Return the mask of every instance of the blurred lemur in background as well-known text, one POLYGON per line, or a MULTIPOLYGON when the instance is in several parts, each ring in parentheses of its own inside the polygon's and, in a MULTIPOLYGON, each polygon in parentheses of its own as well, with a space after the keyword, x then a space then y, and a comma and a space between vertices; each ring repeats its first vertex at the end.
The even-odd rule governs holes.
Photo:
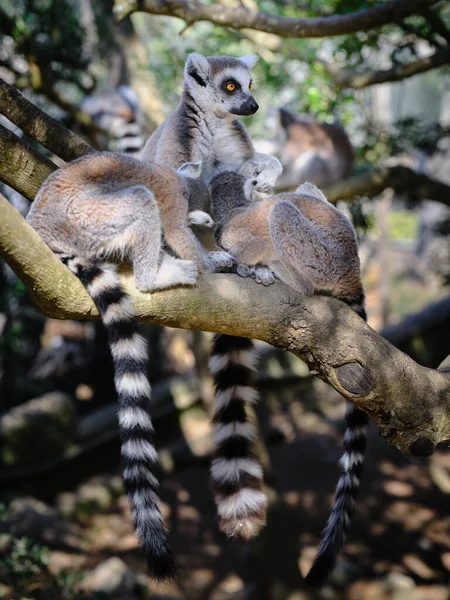
MULTIPOLYGON (((250 190, 241 174, 225 172, 212 179, 211 191, 216 217, 216 240, 219 246, 231 253, 237 262, 250 267, 265 265, 282 281, 303 295, 320 294, 334 297, 346 303, 365 320, 364 293, 360 276, 360 266, 356 237, 353 227, 344 215, 329 203, 317 187, 309 183, 301 184, 295 192, 261 195, 250 190)), ((261 467, 251 452, 251 443, 255 434, 254 427, 246 419, 244 400, 253 400, 252 394, 247 391, 239 398, 232 398, 233 389, 228 381, 229 388, 218 392, 215 420, 218 457, 212 467, 212 476, 222 529, 229 534, 251 537, 257 532, 263 522, 263 503, 260 481, 261 467)), ((336 490, 336 495, 315 562, 307 577, 308 583, 317 584, 324 582, 334 565, 345 538, 354 509, 362 472, 366 442, 365 431, 368 421, 367 414, 348 402, 343 456, 340 461, 341 473, 336 490)), ((225 381, 232 359, 237 370, 238 359, 244 355, 236 349, 233 358, 228 361, 220 352, 221 346, 216 344, 216 353, 210 361, 219 383, 225 381)), ((250 366, 247 346, 245 362, 250 366)))

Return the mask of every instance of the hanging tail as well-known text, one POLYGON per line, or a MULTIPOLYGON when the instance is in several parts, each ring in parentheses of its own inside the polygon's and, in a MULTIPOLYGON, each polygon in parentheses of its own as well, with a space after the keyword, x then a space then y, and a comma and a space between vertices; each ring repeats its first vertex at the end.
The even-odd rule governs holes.
MULTIPOLYGON (((311 568, 305 579, 305 583, 310 586, 318 586, 324 584, 334 567, 338 556, 343 546, 348 529, 355 509, 363 468, 366 443, 366 431, 369 420, 366 414, 351 403, 347 403, 346 419, 346 430, 344 440, 344 452, 340 462, 341 473, 336 488, 336 493, 327 524, 323 532, 317 555, 311 568)), ((344 298, 339 298, 350 306, 357 314, 367 321, 367 317, 364 307, 364 295, 362 292, 357 298, 352 299, 344 298)))
POLYGON ((176 568, 168 543, 162 515, 160 511, 157 491, 159 484, 153 472, 158 463, 158 457, 153 441, 153 428, 148 411, 150 402, 151 388, 146 374, 148 355, 145 339, 138 334, 134 308, 128 294, 123 290, 118 276, 113 266, 94 261, 88 262, 75 256, 59 255, 60 258, 81 281, 96 304, 107 332, 115 369, 115 383, 119 404, 118 413, 123 469, 123 478, 137 534, 146 557, 150 573, 157 581, 173 578, 176 574, 176 568))
POLYGON ((249 417, 247 406, 257 400, 257 393, 254 387, 255 352, 252 340, 228 335, 219 334, 215 336, 209 365, 214 377, 216 393, 215 400, 216 406, 213 418, 214 430, 215 457, 211 467, 212 485, 216 502, 220 529, 228 535, 250 539, 264 526, 266 517, 267 498, 263 490, 263 470, 255 455, 253 446, 257 435, 257 429, 249 417))

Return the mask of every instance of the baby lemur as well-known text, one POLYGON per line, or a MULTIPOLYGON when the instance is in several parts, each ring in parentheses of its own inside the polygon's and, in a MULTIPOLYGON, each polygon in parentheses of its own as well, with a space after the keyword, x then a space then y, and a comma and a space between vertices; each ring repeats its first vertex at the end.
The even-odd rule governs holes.
MULTIPOLYGON (((217 243, 240 263, 251 266, 266 265, 277 277, 302 294, 322 294, 339 298, 365 319, 364 294, 360 276, 360 266, 354 229, 346 217, 329 203, 317 187, 308 183, 299 186, 295 192, 264 196, 259 200, 254 200, 241 175, 225 171, 214 178, 211 185, 211 194, 215 210, 217 243)), ((236 399, 232 406, 223 390, 223 398, 218 398, 216 417, 217 458, 211 469, 222 529, 233 534, 253 535, 263 521, 265 505, 260 484, 262 469, 250 453, 254 429, 247 421, 244 401, 252 400, 248 387, 239 404, 236 399)), ((323 582, 333 567, 344 540, 355 505, 363 465, 365 445, 365 431, 368 421, 367 415, 349 402, 347 409, 344 454, 340 462, 341 474, 336 490, 336 495, 315 562, 306 579, 311 585, 323 582)), ((212 359, 212 368, 224 380, 226 368, 230 369, 230 361, 221 360, 219 347, 212 359)), ((239 385, 249 385, 246 373, 239 385)), ((236 345, 236 352, 245 352, 236 345)))
POLYGON ((149 413, 150 386, 147 376, 147 352, 145 340, 138 334, 134 308, 128 295, 123 289, 114 267, 101 261, 111 257, 128 258, 132 261, 137 288, 146 292, 181 284, 190 285, 195 284, 198 271, 213 271, 216 266, 231 265, 230 257, 224 253, 210 252, 203 248, 188 226, 191 220, 209 216, 197 211, 189 213, 189 201, 193 193, 192 205, 201 208, 202 190, 207 187, 186 176, 199 176, 199 165, 184 165, 178 172, 165 165, 143 164, 132 157, 104 152, 83 157, 64 166, 49 176, 43 184, 26 218, 49 246, 81 281, 96 304, 107 331, 115 370, 115 383, 119 401, 118 418, 122 444, 123 476, 136 529, 145 553, 151 574, 159 580, 175 575, 175 566, 167 540, 157 494, 158 482, 153 472, 158 460, 153 443, 153 429, 149 413), (177 259, 162 249, 163 233, 167 245, 178 255, 177 259))

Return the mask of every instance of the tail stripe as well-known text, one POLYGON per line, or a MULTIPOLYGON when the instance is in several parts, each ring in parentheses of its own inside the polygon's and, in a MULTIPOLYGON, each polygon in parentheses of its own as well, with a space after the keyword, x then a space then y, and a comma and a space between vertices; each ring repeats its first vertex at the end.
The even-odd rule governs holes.
POLYGON ((254 441, 257 435, 256 427, 249 419, 247 405, 255 401, 259 397, 254 387, 255 354, 252 340, 219 334, 215 337, 210 364, 214 376, 216 392, 216 409, 213 419, 214 431, 215 458, 211 467, 211 476, 221 530, 231 536, 252 537, 264 525, 267 499, 262 490, 263 476, 262 468, 254 454, 254 441))
POLYGON ((153 440, 153 426, 148 412, 151 390, 147 375, 147 349, 145 340, 138 334, 134 310, 131 300, 121 286, 120 281, 113 267, 95 262, 86 262, 76 257, 64 255, 60 257, 80 279, 95 302, 107 330, 115 369, 115 383, 119 401, 118 418, 122 445, 121 452, 123 463, 123 476, 137 533, 146 556, 151 575, 158 580, 172 579, 176 573, 176 567, 168 543, 162 515, 160 511, 157 491, 159 484, 152 471, 158 466, 158 457, 153 440))
MULTIPOLYGON (((366 443, 366 430, 368 423, 368 416, 351 403, 347 403, 346 422, 347 427, 344 438, 344 453, 339 463, 341 472, 336 488, 336 494, 325 529, 323 531, 316 558, 306 578, 306 583, 313 586, 323 584, 334 567, 338 555, 342 548, 355 509, 363 468, 366 443)), ((366 313, 364 307, 364 295, 362 292, 357 298, 340 298, 345 302, 366 321, 366 313)))

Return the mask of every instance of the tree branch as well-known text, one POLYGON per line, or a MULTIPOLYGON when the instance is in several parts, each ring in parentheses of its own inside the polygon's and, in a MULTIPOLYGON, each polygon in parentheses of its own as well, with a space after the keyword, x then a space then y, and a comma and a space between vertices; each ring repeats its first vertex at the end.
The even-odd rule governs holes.
POLYGON ((426 8, 436 4, 437 0, 392 0, 375 7, 348 14, 314 18, 295 18, 278 16, 268 13, 252 11, 243 6, 235 7, 226 6, 219 3, 205 4, 197 0, 115 0, 114 7, 115 20, 120 21, 135 12, 141 11, 156 15, 179 17, 189 24, 201 21, 209 21, 217 25, 237 29, 248 28, 275 34, 281 37, 302 38, 325 37, 346 34, 373 29, 388 23, 394 22, 421 11, 426 8))
POLYGON ((423 72, 438 68, 444 65, 450 64, 450 47, 448 46, 435 51, 431 56, 419 59, 408 64, 398 64, 387 70, 371 71, 359 73, 338 69, 333 65, 328 63, 322 63, 326 69, 334 78, 337 89, 349 87, 359 89, 373 85, 388 82, 393 82, 402 80, 423 72))
MULTIPOLYGON (((124 272, 122 281, 134 300, 139 319, 146 322, 186 329, 198 329, 260 339, 272 345, 292 352, 303 360, 325 381, 334 387, 341 395, 366 411, 376 422, 383 437, 405 453, 419 456, 430 455, 438 443, 450 440, 450 375, 420 366, 382 338, 350 309, 338 300, 322 297, 303 297, 281 283, 270 286, 262 294, 254 281, 236 276, 215 274, 200 277, 197 286, 149 294, 138 293, 130 272, 124 272)), ((89 319, 97 317, 97 311, 78 279, 69 272, 15 209, 1 196, 0 252, 26 286, 39 310, 48 316, 75 319, 89 319)))
POLYGON ((350 200, 357 196, 375 196, 388 187, 393 188, 397 193, 404 194, 417 201, 425 199, 431 199, 450 206, 450 186, 406 167, 398 165, 379 169, 343 180, 323 189, 324 193, 330 202, 334 203, 340 200, 350 200))
POLYGON ((447 27, 440 14, 436 12, 429 9, 424 10, 424 16, 432 28, 432 30, 442 38, 450 45, 450 31, 447 27))
POLYGON ((36 140, 49 150, 66 161, 70 161, 83 155, 94 152, 93 148, 72 132, 42 111, 36 106, 23 97, 18 90, 0 78, 0 113, 20 128, 23 132, 36 140))
POLYGON ((0 124, 0 181, 2 181, 23 195, 29 200, 33 200, 43 181, 57 168, 55 164, 41 154, 20 138, 0 124))

